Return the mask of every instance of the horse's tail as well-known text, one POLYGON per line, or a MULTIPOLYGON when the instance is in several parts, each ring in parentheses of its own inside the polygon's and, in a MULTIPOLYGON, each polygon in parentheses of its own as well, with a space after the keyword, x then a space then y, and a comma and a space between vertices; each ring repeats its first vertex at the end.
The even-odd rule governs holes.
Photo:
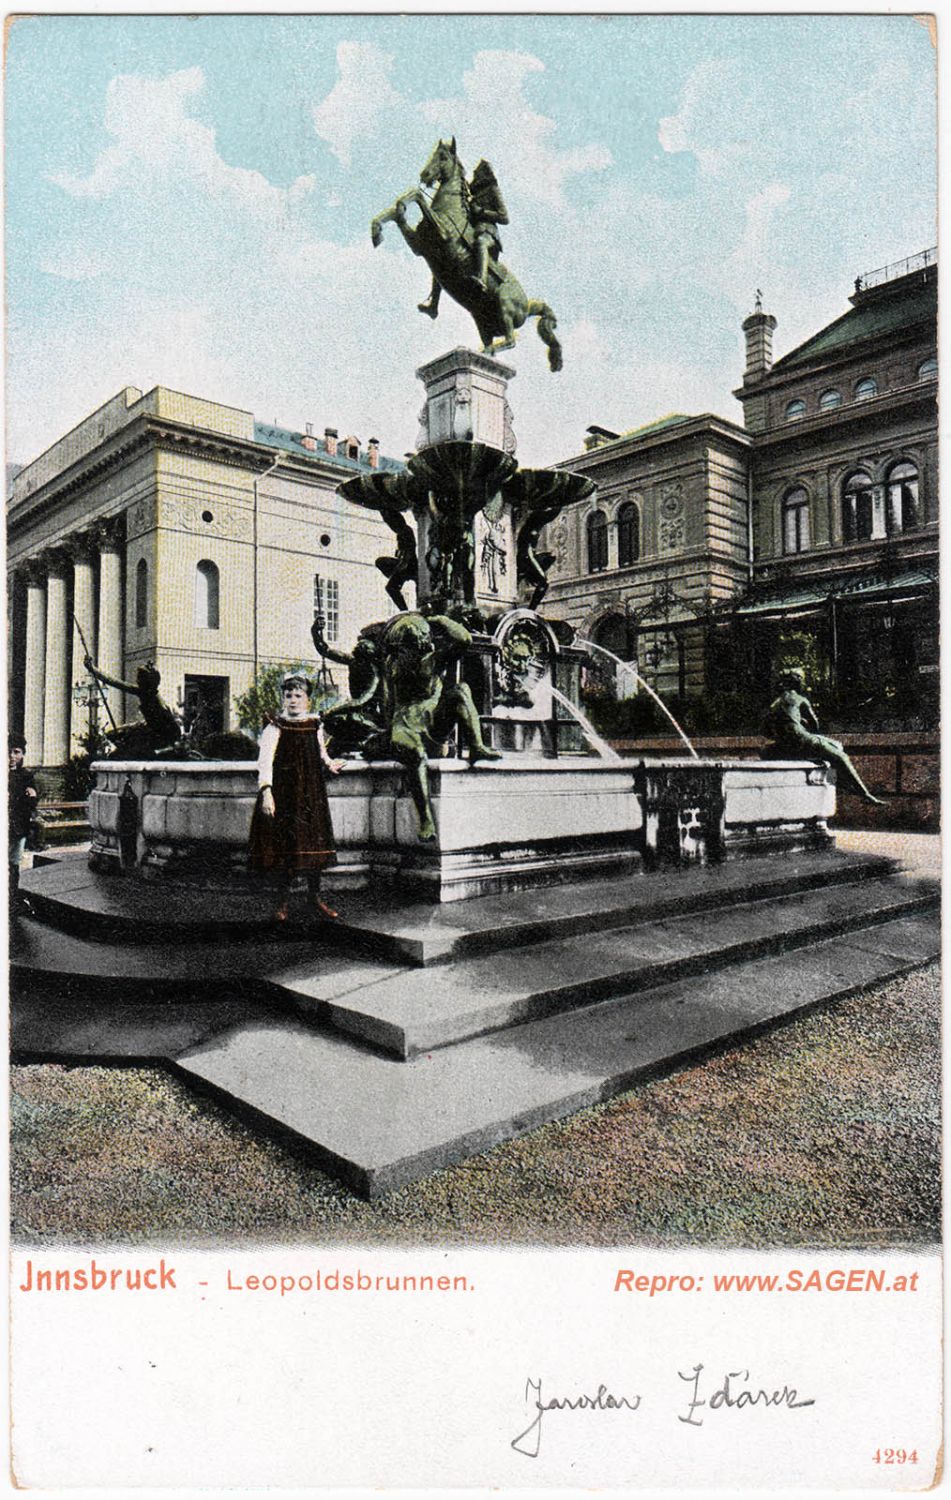
POLYGON ((563 363, 561 346, 555 334, 557 320, 553 311, 547 303, 537 300, 529 300, 526 317, 537 316, 539 320, 537 326, 538 334, 548 347, 549 366, 552 372, 560 371, 563 363))

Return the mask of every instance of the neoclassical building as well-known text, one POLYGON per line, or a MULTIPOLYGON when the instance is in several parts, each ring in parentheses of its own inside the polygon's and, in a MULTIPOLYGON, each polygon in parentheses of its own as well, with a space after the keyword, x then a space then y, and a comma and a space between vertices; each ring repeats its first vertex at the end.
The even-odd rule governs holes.
MULTIPOLYGON (((128 386, 14 476, 8 504, 8 672, 11 726, 24 731, 32 766, 63 766, 87 729, 87 711, 73 692, 85 679, 83 639, 103 672, 130 683, 140 665, 152 660, 161 672, 163 697, 185 714, 201 708, 210 729, 234 727, 234 703, 262 664, 314 657, 309 631, 317 608, 326 616, 328 637, 347 649, 363 623, 394 611, 373 559, 393 551, 391 531, 372 513, 346 504, 334 489, 348 474, 402 465, 381 456, 376 438, 365 446, 327 427, 322 438, 256 422, 251 413, 158 387, 145 394, 128 386)), ((112 689, 107 693, 115 720, 135 716, 136 704, 112 689)))
POLYGON ((771 349, 776 320, 759 305, 745 321, 746 367, 736 395, 743 408, 743 426, 712 416, 673 415, 621 436, 592 426, 582 452, 561 465, 597 479, 598 495, 559 518, 543 543, 555 554, 544 610, 636 664, 646 678, 665 692, 701 692, 717 669, 742 675, 767 692, 771 668, 790 633, 810 639, 829 686, 858 714, 862 701, 894 700, 894 710, 937 693, 937 269, 934 251, 857 278, 847 312, 774 363, 771 349))

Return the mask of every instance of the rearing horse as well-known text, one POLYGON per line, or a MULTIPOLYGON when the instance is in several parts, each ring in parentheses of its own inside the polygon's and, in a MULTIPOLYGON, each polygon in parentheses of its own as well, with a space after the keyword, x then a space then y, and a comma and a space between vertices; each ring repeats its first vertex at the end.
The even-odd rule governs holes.
POLYGON ((562 369, 562 350, 555 333, 557 319, 546 302, 528 299, 520 283, 500 260, 489 260, 488 288, 483 288, 473 274, 474 236, 470 221, 465 170, 457 157, 455 140, 438 142, 420 175, 422 185, 435 189, 431 200, 415 185, 370 223, 373 245, 381 243, 383 224, 395 221, 412 252, 424 258, 439 285, 473 317, 483 343, 483 353, 494 354, 515 346, 515 332, 529 317, 538 317, 538 333, 547 346, 551 371, 562 369), (406 210, 412 202, 423 215, 416 227, 408 225, 406 210))

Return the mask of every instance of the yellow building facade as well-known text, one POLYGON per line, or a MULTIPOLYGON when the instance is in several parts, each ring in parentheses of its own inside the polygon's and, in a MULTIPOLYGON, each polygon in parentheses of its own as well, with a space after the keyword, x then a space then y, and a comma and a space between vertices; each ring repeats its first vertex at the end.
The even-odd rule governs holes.
MULTIPOLYGON (((364 447, 325 428, 323 436, 258 423, 249 412, 158 387, 147 394, 128 386, 15 476, 8 504, 8 670, 11 728, 24 731, 32 766, 63 766, 88 728, 87 708, 75 701, 75 687, 85 681, 83 638, 102 672, 133 683, 137 668, 150 661, 160 670, 162 696, 186 718, 200 707, 210 729, 235 728, 234 704, 263 665, 286 660, 315 660, 310 631, 318 606, 326 617, 328 639, 348 650, 362 625, 395 612, 373 560, 393 552, 392 533, 374 514, 347 504, 335 493, 337 484, 356 473, 402 466, 381 456, 375 438, 364 447)), ((107 695, 115 720, 136 717, 136 699, 110 688, 107 695)))

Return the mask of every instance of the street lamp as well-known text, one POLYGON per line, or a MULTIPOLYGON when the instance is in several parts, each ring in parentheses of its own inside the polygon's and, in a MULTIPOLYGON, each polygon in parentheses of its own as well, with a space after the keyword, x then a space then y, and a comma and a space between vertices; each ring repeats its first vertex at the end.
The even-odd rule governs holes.
POLYGON ((281 464, 280 454, 267 469, 253 476, 253 616, 253 682, 257 680, 259 655, 258 618, 258 528, 259 482, 275 471, 281 464))
POLYGON ((80 708, 86 708, 88 712, 87 749, 91 757, 95 755, 96 750, 99 691, 94 679, 88 678, 84 681, 77 682, 74 686, 72 696, 74 703, 80 708))

